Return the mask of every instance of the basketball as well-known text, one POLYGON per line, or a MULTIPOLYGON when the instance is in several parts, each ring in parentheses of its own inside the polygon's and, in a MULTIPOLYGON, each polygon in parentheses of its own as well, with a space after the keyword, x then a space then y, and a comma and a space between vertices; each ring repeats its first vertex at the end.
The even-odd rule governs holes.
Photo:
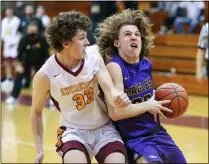
POLYGON ((155 91, 155 99, 158 101, 166 100, 170 100, 172 101, 168 104, 164 104, 163 106, 168 108, 172 110, 173 112, 174 113, 165 112, 167 111, 162 111, 164 115, 168 118, 177 118, 184 114, 188 107, 189 101, 188 95, 186 91, 181 85, 174 83, 165 83, 158 87, 155 91))

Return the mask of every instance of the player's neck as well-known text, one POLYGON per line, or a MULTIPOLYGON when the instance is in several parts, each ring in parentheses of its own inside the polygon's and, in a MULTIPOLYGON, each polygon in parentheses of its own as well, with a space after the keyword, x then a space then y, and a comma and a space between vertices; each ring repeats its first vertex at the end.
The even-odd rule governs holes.
POLYGON ((119 52, 120 57, 125 61, 130 64, 138 63, 139 61, 139 57, 130 57, 124 53, 121 53, 119 52))
POLYGON ((79 61, 81 61, 81 59, 79 60, 80 59, 76 59, 72 57, 70 56, 72 55, 66 54, 66 51, 65 53, 64 51, 59 53, 57 52, 56 56, 57 54, 57 58, 62 65, 69 69, 73 69, 74 68, 78 65, 79 61))

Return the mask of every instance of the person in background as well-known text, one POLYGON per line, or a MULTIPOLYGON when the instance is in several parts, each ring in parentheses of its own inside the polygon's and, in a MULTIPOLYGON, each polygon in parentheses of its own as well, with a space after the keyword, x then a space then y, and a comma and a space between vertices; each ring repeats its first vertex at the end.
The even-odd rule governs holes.
POLYGON ((102 22, 105 18, 117 12, 117 8, 116 3, 115 1, 92 1, 90 7, 90 18, 92 21, 92 27, 91 31, 88 32, 88 39, 90 43, 90 45, 94 44, 96 42, 94 36, 95 31, 97 24, 102 22))
POLYGON ((22 37, 19 43, 18 48, 18 53, 16 67, 16 76, 14 82, 14 86, 12 90, 11 96, 6 99, 5 102, 7 104, 14 104, 16 103, 21 91, 22 87, 22 80, 26 75, 26 77, 30 77, 32 68, 37 72, 38 71, 49 56, 49 47, 44 36, 39 32, 37 23, 35 22, 30 22, 30 23, 27 27, 27 34, 22 37))
POLYGON ((161 26, 161 30, 157 33, 161 35, 162 35, 166 33, 173 33, 172 28, 173 25, 176 18, 179 17, 183 16, 182 13, 182 11, 180 7, 179 8, 179 3, 181 2, 160 2, 164 4, 164 8, 163 9, 165 10, 162 10, 168 12, 168 17, 164 20, 164 24, 161 26))
POLYGON ((189 24, 189 28, 188 32, 189 34, 193 34, 195 31, 198 24, 199 23, 205 19, 204 16, 204 10, 205 6, 204 2, 196 1, 198 2, 191 1, 187 1, 189 2, 181 2, 179 3, 179 7, 185 9, 185 13, 186 13, 184 17, 177 17, 174 22, 174 25, 176 30, 178 34, 184 34, 183 25, 184 24, 189 24))
MULTIPOLYGON (((25 13, 24 17, 21 18, 21 22, 19 27, 19 31, 21 32, 23 36, 27 34, 27 27, 30 23, 31 22, 36 22, 36 23, 38 26, 39 33, 45 34, 44 33, 45 29, 42 23, 41 19, 40 19, 35 16, 34 10, 34 6, 31 4, 27 4, 24 9, 25 13)), ((22 87, 26 88, 29 88, 30 82, 30 76, 25 76, 24 79, 25 83, 24 81, 24 86, 22 87)))
POLYGON ((197 54, 196 59, 196 78, 200 81, 205 77, 205 73, 208 79, 209 72, 208 63, 209 62, 208 55, 208 35, 209 37, 208 28, 208 23, 209 22, 205 23, 201 30, 199 37, 198 46, 197 54), (203 68, 205 68, 204 64, 206 61, 206 71, 204 71, 205 69, 203 68))
POLYGON ((2 90, 10 88, 12 88, 8 86, 13 86, 13 77, 14 63, 16 59, 18 53, 17 51, 19 40, 20 42, 21 35, 18 31, 18 28, 20 24, 20 20, 16 15, 15 17, 14 12, 12 8, 7 8, 5 11, 6 18, 3 18, 1 26, 2 29, 1 38, 3 42, 3 59, 2 59, 4 66, 5 64, 6 75, 6 79, 5 81, 1 83, 1 86, 2 90))
POLYGON ((40 33, 43 33, 44 31, 44 27, 41 20, 35 16, 34 10, 34 6, 32 5, 26 5, 25 8, 25 16, 21 18, 21 22, 19 27, 19 31, 23 34, 21 35, 25 35, 27 32, 27 27, 29 23, 30 25, 30 22, 36 22, 37 26, 38 24, 38 29, 40 33))
POLYGON ((43 6, 38 6, 36 10, 36 17, 40 19, 41 20, 44 27, 45 28, 46 28, 50 25, 51 21, 50 17, 46 15, 45 11, 45 7, 43 6))

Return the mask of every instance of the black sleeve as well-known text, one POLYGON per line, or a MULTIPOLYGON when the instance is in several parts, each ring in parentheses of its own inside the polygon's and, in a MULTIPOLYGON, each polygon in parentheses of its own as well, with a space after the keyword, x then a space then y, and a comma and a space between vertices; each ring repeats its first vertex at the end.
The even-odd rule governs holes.
POLYGON ((43 24, 41 20, 42 19, 38 19, 38 24, 40 32, 44 32, 45 29, 43 24))
POLYGON ((23 53, 25 52, 26 48, 26 40, 24 36, 23 36, 20 41, 18 45, 18 52, 17 59, 19 62, 23 62, 23 53))
POLYGON ((45 61, 48 57, 49 59, 50 54, 49 56, 49 46, 45 38, 46 37, 42 37, 43 49, 43 57, 45 61))

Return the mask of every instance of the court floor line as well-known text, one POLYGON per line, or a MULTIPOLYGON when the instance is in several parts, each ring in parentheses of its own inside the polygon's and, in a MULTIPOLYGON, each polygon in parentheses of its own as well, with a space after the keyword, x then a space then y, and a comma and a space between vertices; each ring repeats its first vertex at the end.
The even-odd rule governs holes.
MULTIPOLYGON (((4 138, 3 136, 2 141, 2 143, 7 142, 13 143, 26 146, 33 147, 35 148, 35 144, 31 143, 33 142, 28 142, 24 141, 11 138, 4 138)), ((56 147, 51 146, 47 146, 43 145, 43 149, 48 150, 49 150, 52 151, 50 150, 55 151, 56 149, 56 147)))

